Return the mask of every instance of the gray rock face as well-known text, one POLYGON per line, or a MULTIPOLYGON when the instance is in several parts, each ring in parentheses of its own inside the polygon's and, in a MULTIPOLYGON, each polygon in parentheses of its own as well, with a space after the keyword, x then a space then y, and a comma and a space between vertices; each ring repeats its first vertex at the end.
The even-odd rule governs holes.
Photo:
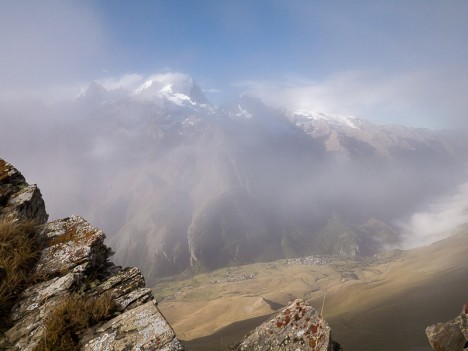
POLYGON ((433 350, 438 351, 460 351, 467 350, 468 347, 464 348, 468 343, 468 304, 466 304, 463 309, 461 314, 453 320, 445 323, 439 323, 426 328, 426 334, 429 340, 429 342, 433 350))
POLYGON ((234 351, 295 351, 299 350, 304 351, 316 351, 341 350, 340 346, 331 340, 330 328, 326 322, 314 308, 304 303, 304 301, 298 299, 293 302, 272 319, 262 324, 249 334, 235 347, 234 351))
POLYGON ((117 351, 131 350, 164 350, 171 351, 184 350, 180 343, 175 337, 174 332, 159 311, 154 300, 152 300, 117 317, 109 321, 103 325, 93 330, 83 338, 84 345, 82 351, 119 350, 117 351))
POLYGON ((29 185, 25 180, 21 173, 9 163, 0 158, 0 219, 13 220, 33 220, 40 224, 46 223, 48 216, 46 212, 45 205, 40 192, 36 185, 29 185))
MULTIPOLYGON (((143 276, 137 268, 121 268, 107 261, 112 251, 104 244, 105 234, 77 215, 44 224, 39 234, 45 243, 33 273, 37 282, 23 290, 11 312, 12 327, 0 335, 0 350, 22 350, 33 351, 41 341, 46 332, 44 321, 56 307, 77 293, 88 299, 107 293, 111 295, 115 303, 115 311, 110 319, 100 322, 93 327, 78 333, 81 350, 152 350, 177 351, 184 350, 173 330, 159 311, 150 289, 146 288, 143 276)), ((0 219, 9 220, 34 220, 43 224, 47 219, 44 203, 37 187, 28 185, 22 176, 14 167, 0 159, 0 219)))

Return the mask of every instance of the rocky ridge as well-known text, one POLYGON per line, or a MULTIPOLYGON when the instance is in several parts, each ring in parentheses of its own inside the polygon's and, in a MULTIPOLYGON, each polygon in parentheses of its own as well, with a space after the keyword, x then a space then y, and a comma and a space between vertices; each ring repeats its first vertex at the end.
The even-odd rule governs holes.
POLYGON ((27 184, 23 176, 12 165, 1 159, 0 160, 0 219, 9 220, 34 220, 42 224, 47 222, 48 216, 45 209, 45 205, 40 191, 36 185, 31 185, 27 184))
POLYGON ((21 174, 10 164, 0 158, 0 221, 16 221, 33 220, 40 226, 39 237, 43 244, 41 253, 32 273, 38 280, 21 292, 11 312, 11 327, 0 335, 0 350, 36 350, 44 339, 47 329, 44 322, 58 306, 75 294, 79 294, 86 300, 105 294, 112 296, 114 306, 111 318, 102 321, 84 331, 76 331, 79 347, 83 350, 153 350, 178 351, 183 349, 173 330, 159 310, 150 289, 145 287, 145 280, 138 268, 122 268, 108 261, 112 252, 104 243, 105 235, 103 231, 93 226, 78 215, 46 223, 48 218, 40 191, 35 185, 29 185, 21 174))

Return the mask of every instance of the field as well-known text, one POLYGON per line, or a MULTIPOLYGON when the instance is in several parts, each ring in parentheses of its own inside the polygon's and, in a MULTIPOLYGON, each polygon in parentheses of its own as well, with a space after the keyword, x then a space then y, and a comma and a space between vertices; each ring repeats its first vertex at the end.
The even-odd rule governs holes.
POLYGON ((331 326, 333 337, 344 346, 346 351, 387 350, 415 351, 430 350, 424 331, 428 325, 452 319, 459 313, 462 305, 468 301, 468 231, 464 230, 449 238, 426 247, 405 251, 394 250, 376 257, 361 260, 348 258, 319 256, 226 268, 212 272, 189 277, 160 280, 154 289, 160 308, 188 349, 192 351, 228 350, 228 346, 238 341, 241 337, 294 298, 302 298, 320 310, 324 305, 324 316, 331 326))

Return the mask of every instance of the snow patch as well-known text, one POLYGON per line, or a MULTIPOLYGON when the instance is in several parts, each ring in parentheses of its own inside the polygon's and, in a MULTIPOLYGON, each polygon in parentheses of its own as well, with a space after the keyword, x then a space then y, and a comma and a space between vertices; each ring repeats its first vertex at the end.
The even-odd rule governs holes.
POLYGON ((198 87, 190 76, 176 72, 171 73, 155 74, 145 77, 138 75, 129 75, 119 78, 110 78, 97 81, 80 90, 74 99, 81 99, 87 97, 92 97, 95 99, 104 101, 109 98, 114 99, 126 97, 132 97, 141 100, 157 102, 167 101, 177 106, 196 108, 200 108, 204 110, 212 111, 212 108, 204 96, 202 90, 198 87))
POLYGON ((296 121, 297 124, 300 124, 309 120, 324 120, 331 124, 345 126, 354 129, 360 129, 361 125, 362 125, 361 121, 357 118, 353 116, 338 115, 334 114, 329 114, 321 112, 313 112, 302 110, 293 112, 292 116, 296 121))
POLYGON ((246 110, 242 108, 240 104, 238 104, 238 108, 239 112, 237 113, 236 114, 237 117, 242 117, 248 119, 252 118, 254 116, 251 113, 246 110))

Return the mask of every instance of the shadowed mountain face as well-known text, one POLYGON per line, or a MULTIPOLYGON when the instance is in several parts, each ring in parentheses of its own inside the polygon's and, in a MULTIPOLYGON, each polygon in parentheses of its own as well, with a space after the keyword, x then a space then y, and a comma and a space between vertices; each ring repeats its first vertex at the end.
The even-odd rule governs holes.
MULTIPOLYGON (((34 129, 34 137, 55 143, 53 150, 39 142, 36 146, 36 156, 29 166, 54 172, 59 164, 67 166, 60 181, 40 180, 45 197, 50 188, 51 214, 74 211, 81 213, 105 229, 116 252, 116 260, 123 264, 139 266, 150 280, 189 269, 213 269, 221 266, 313 254, 372 255, 384 246, 398 244, 400 232, 393 222, 409 215, 434 196, 442 194, 464 180, 464 166, 456 139, 443 133, 399 127, 380 127, 356 118, 302 112, 292 113, 270 108, 257 99, 244 96, 217 108, 210 106, 199 88, 186 76, 174 74, 150 77, 144 84, 132 91, 109 90, 93 82, 74 102, 52 107, 39 106, 28 112, 34 117, 24 117, 27 108, 14 111, 18 116, 15 128, 34 129), (45 126, 34 118, 45 113, 49 116, 45 126), (80 200, 80 207, 70 207, 67 198, 80 200)), ((14 135, 2 131, 0 136, 7 155, 9 145, 14 145, 14 135)))

